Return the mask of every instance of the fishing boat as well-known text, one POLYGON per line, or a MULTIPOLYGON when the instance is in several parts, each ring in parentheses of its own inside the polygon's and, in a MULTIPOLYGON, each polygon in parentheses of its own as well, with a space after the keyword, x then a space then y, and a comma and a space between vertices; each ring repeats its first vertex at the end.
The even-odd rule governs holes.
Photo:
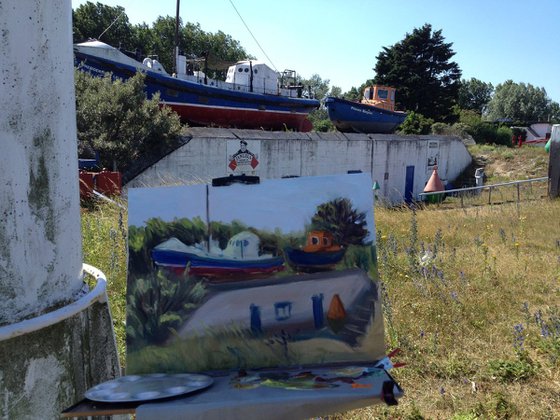
POLYGON ((156 59, 146 58, 140 61, 103 42, 93 40, 74 45, 74 58, 76 69, 101 77, 110 72, 113 78, 127 79, 140 72, 145 74, 145 89, 148 99, 159 93, 160 103, 173 109, 180 117, 182 121, 194 126, 208 126, 276 130, 310 131, 313 127, 307 116, 313 110, 319 107, 319 101, 305 97, 303 87, 296 84, 283 82, 295 79, 295 71, 288 70, 281 74, 259 61, 242 61, 228 67, 226 81, 211 80, 202 72, 187 72, 187 58, 182 55, 176 55, 177 71, 170 75, 156 59))
POLYGON ((391 133, 406 119, 406 113, 399 111, 395 111, 395 89, 391 87, 377 85, 373 85, 365 88, 362 99, 358 102, 343 99, 334 97, 327 97, 324 102, 328 112, 329 118, 338 130, 342 132, 373 133, 391 133))
POLYGON ((213 248, 209 251, 202 245, 188 246, 176 238, 172 237, 153 248, 151 252, 151 257, 155 267, 169 269, 179 274, 183 273, 187 268, 190 275, 214 279, 246 279, 254 277, 265 277, 283 269, 284 258, 265 254, 259 255, 259 239, 257 235, 247 231, 243 231, 231 237, 225 250, 213 248))
POLYGON ((260 240, 258 236, 248 231, 243 231, 231 237, 225 250, 221 254, 209 253, 205 255, 198 255, 190 257, 189 270, 189 274, 195 276, 207 278, 216 282, 236 280, 246 280, 252 278, 262 278, 271 275, 284 269, 284 261, 282 257, 269 254, 259 254, 259 246, 260 240))
POLYGON ((312 231, 308 233, 306 240, 306 245, 301 249, 289 247, 284 248, 284 252, 288 263, 294 270, 304 272, 313 272, 333 270, 338 262, 340 262, 344 256, 346 249, 335 243, 334 237, 331 233, 323 231, 312 231))

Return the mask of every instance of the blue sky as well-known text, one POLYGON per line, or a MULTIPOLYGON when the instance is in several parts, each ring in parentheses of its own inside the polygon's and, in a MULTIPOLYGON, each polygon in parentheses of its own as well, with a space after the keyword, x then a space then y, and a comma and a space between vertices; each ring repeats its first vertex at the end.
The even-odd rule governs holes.
MULTIPOLYGON (((461 2, 452 0, 277 0, 182 0, 180 15, 184 22, 198 22, 203 30, 210 32, 222 31, 239 41, 248 53, 270 64, 249 33, 233 8, 233 3, 277 70, 294 69, 305 79, 315 74, 346 91, 374 76, 375 58, 384 46, 390 46, 402 40, 406 33, 429 22, 435 31, 441 29, 446 41, 453 43, 454 59, 459 65, 466 79, 473 77, 496 85, 509 79, 545 88, 550 99, 560 103, 560 0, 466 0, 461 2)), ((104 4, 123 6, 131 23, 152 23, 158 16, 175 15, 176 0, 95 0, 104 4)), ((72 7, 76 8, 85 1, 72 0, 72 7)))

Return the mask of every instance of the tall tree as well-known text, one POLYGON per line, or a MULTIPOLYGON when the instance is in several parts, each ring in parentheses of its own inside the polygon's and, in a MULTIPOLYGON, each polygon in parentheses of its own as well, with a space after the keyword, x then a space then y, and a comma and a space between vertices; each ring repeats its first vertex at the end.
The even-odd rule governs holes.
POLYGON ((557 118, 558 104, 549 99, 544 88, 536 87, 530 84, 520 83, 516 83, 511 80, 508 80, 502 84, 497 84, 495 93, 488 105, 488 113, 486 117, 491 121, 500 120, 509 120, 520 123, 525 123, 553 121, 557 118))
POLYGON ((479 115, 482 114, 491 99, 494 88, 492 84, 483 82, 475 78, 471 78, 470 80, 462 80, 459 90, 458 99, 458 104, 461 109, 477 111, 479 115))
POLYGON ((411 34, 407 34, 403 40, 390 47, 383 47, 383 51, 377 56, 374 83, 397 87, 397 108, 414 111, 437 121, 446 121, 453 118, 452 108, 457 100, 460 83, 461 71, 457 63, 450 61, 455 54, 452 48, 452 43, 446 43, 441 30, 433 31, 429 23, 420 28, 415 28, 411 34))
POLYGON ((76 43, 86 41, 90 38, 97 39, 113 46, 132 50, 132 27, 130 23, 123 7, 119 6, 114 7, 108 6, 98 2, 94 4, 88 1, 77 8, 73 13, 73 42, 76 43))

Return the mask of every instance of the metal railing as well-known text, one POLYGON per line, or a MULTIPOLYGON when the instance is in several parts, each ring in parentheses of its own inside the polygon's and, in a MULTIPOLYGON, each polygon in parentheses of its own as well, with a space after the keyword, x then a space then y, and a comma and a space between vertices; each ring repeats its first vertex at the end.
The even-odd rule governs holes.
MULTIPOLYGON (((533 193, 532 183, 543 182, 547 182, 546 188, 548 188, 548 177, 539 177, 530 179, 506 182, 494 184, 456 189, 452 189, 443 191, 421 193, 417 195, 421 201, 429 201, 429 197, 437 197, 434 201, 438 203, 442 202, 445 196, 460 197, 461 207, 465 207, 465 198, 472 198, 477 197, 479 202, 478 204, 486 204, 491 205, 511 201, 516 201, 518 204, 521 200, 521 189, 526 183, 530 188, 531 193, 533 193), (504 187, 514 187, 516 188, 515 195, 512 199, 508 199, 499 201, 493 201, 493 191, 497 190, 504 187), (487 199, 481 195, 484 191, 488 193, 487 199)), ((496 197, 496 193, 494 193, 494 198, 496 197)))

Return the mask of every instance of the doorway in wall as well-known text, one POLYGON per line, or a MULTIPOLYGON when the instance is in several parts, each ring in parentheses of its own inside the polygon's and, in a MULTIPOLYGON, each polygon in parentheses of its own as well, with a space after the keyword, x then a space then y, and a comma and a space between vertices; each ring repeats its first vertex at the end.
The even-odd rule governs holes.
POLYGON ((410 204, 413 200, 414 175, 415 167, 416 166, 407 166, 406 168, 405 187, 405 202, 410 204))

